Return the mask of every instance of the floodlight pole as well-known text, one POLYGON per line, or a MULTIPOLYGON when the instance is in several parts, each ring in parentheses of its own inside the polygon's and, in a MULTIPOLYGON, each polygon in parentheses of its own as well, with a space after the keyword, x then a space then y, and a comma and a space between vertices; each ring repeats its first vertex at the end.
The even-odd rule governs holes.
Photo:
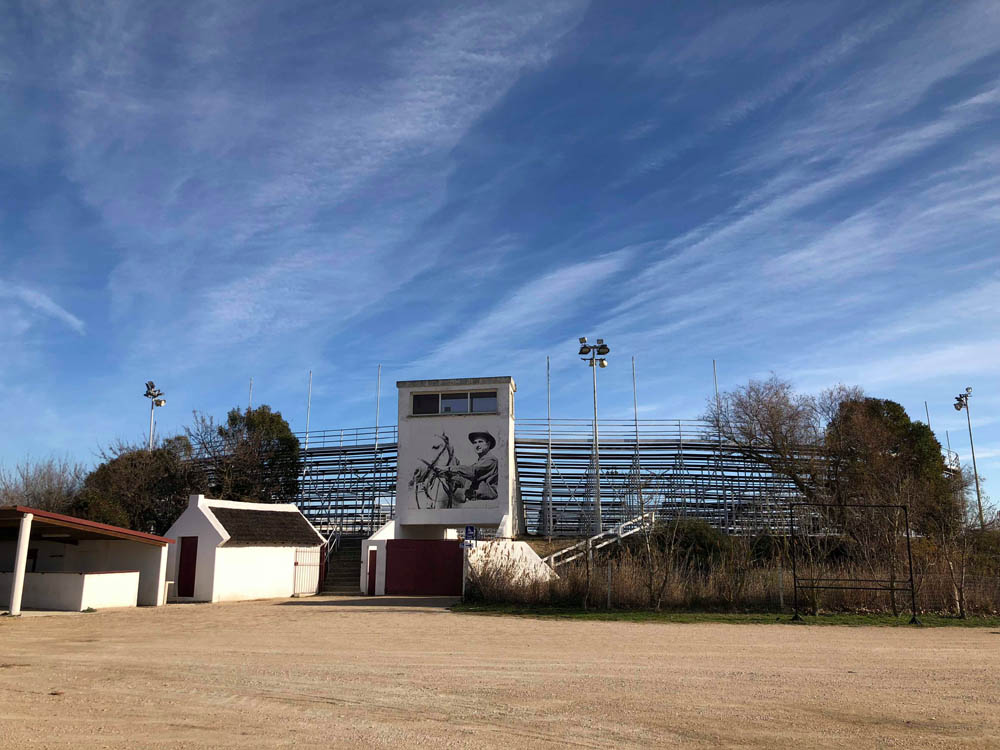
POLYGON ((594 407, 593 430, 593 449, 595 476, 594 491, 594 512, 593 533, 599 535, 602 531, 601 494, 600 481, 599 435, 597 417, 597 375, 596 370, 598 366, 608 366, 604 357, 611 351, 602 338, 598 339, 595 345, 588 345, 586 337, 579 338, 581 346, 579 353, 582 361, 587 361, 593 372, 593 403, 594 407))
POLYGON ((985 523, 981 497, 981 493, 975 454, 969 404, 969 399, 972 389, 967 387, 965 392, 956 397, 955 409, 960 410, 964 408, 967 415, 967 419, 970 441, 970 448, 973 464, 973 468, 977 497, 978 512, 981 530, 985 530, 985 523))
POLYGON ((165 399, 161 398, 163 396, 163 392, 156 388, 153 381, 146 381, 146 386, 145 397, 150 398, 150 415, 149 432, 148 451, 152 452, 153 448, 154 428, 154 413, 156 407, 165 405, 165 399))
POLYGON ((593 404, 594 408, 593 429, 594 458, 595 470, 594 513, 594 523, 593 534, 600 534, 602 530, 601 494, 600 477, 600 463, 597 412, 597 369, 596 354, 592 352, 590 364, 593 377, 593 404))
POLYGON ((972 455, 974 476, 977 495, 977 501, 978 511, 981 529, 985 529, 985 524, 981 497, 981 493, 975 454, 974 448, 973 435, 971 425, 971 417, 967 397, 965 400, 965 409, 967 416, 967 420, 970 439, 970 450, 972 455))
POLYGON ((149 436, 148 449, 151 453, 153 449, 154 414, 155 406, 155 399, 150 399, 150 408, 149 431, 149 436))

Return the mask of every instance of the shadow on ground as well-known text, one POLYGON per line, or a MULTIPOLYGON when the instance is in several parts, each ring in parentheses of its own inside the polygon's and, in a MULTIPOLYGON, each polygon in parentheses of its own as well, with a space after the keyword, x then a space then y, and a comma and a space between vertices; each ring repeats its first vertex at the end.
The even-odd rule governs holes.
POLYGON ((319 596, 297 599, 282 602, 277 606, 345 607, 391 608, 396 607, 433 608, 448 608, 462 600, 458 597, 441 597, 429 596, 413 597, 391 596, 355 597, 349 596, 319 596))

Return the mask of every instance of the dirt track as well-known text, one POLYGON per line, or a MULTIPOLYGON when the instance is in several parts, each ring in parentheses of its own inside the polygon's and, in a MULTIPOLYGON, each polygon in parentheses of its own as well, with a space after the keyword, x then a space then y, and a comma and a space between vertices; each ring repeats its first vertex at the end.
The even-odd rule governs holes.
POLYGON ((420 602, 332 598, 110 611, 86 615, 0 619, 0 747, 106 748, 185 747, 510 747, 735 746, 742 747, 1000 747, 1000 635, 988 629, 930 629, 652 624, 553 621, 460 615, 420 602))

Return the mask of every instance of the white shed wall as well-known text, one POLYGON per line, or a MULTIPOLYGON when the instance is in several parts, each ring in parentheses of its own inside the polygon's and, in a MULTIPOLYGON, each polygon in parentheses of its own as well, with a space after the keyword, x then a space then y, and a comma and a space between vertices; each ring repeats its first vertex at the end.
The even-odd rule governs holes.
POLYGON ((167 578, 170 582, 167 593, 167 597, 175 597, 178 574, 179 555, 181 544, 180 537, 191 536, 199 537, 196 564, 194 594, 193 599, 197 601, 215 601, 214 594, 216 551, 217 545, 227 538, 199 506, 206 499, 202 496, 192 496, 189 506, 168 530, 166 536, 175 539, 176 543, 169 546, 167 557, 167 578))
MULTIPOLYGON (((21 603, 24 608, 46 609, 64 611, 82 611, 83 575, 70 573, 26 573, 21 603)), ((10 606, 9 601, 13 573, 3 572, 0 576, 0 588, 5 594, 2 600, 3 606, 10 606)))
MULTIPOLYGON (((25 574, 25 583, 22 599, 22 606, 28 608, 63 611, 81 611, 88 608, 99 609, 114 607, 136 607, 140 576, 137 571, 113 573, 39 572, 25 574)), ((0 571, 0 603, 8 606, 13 574, 0 571)))
MULTIPOLYGON (((263 546, 225 546, 230 536, 211 514, 213 507, 223 507, 255 509, 277 512, 300 512, 294 505, 256 504, 215 500, 199 495, 190 497, 188 507, 166 533, 177 541, 168 552, 167 575, 170 582, 169 596, 176 596, 181 537, 193 536, 198 538, 194 593, 193 600, 214 602, 286 597, 292 596, 295 589, 295 547, 263 546)), ((313 593, 318 587, 319 569, 314 567, 308 572, 313 581, 313 593)), ((315 546, 300 548, 318 551, 323 538, 317 533, 315 546)))
MULTIPOLYGON (((165 602, 165 583, 167 564, 168 548, 175 545, 154 545, 126 540, 109 539, 105 540, 81 540, 77 545, 45 540, 32 540, 28 549, 37 549, 38 553, 35 565, 37 573, 99 573, 123 571, 138 571, 137 603, 146 606, 158 606, 165 602)), ((0 543, 0 570, 9 569, 13 566, 14 542, 0 543)), ((58 586, 52 582, 44 584, 49 588, 58 586)), ((25 598, 23 606, 37 607, 27 602, 25 598)), ((29 586, 26 578, 25 592, 29 586)), ((128 606, 120 604, 103 606, 128 606)))
MULTIPOLYGON (((113 607, 135 607, 138 602, 141 576, 140 572, 120 572, 114 573, 83 574, 83 585, 81 609, 101 609, 113 607)), ((73 574, 60 574, 64 576, 73 574)))
POLYGON ((295 547, 222 547, 215 550, 215 568, 213 601, 234 601, 269 598, 290 597, 293 592, 295 568, 295 547))
MULTIPOLYGON (((47 565, 59 561, 61 570, 72 571, 138 571, 138 584, 137 603, 146 606, 157 606, 165 602, 165 588, 167 548, 175 545, 160 546, 122 540, 81 541, 78 546, 70 545, 57 545, 65 548, 62 558, 48 559, 47 565)), ((43 550, 39 546, 39 570, 42 570, 43 550)))

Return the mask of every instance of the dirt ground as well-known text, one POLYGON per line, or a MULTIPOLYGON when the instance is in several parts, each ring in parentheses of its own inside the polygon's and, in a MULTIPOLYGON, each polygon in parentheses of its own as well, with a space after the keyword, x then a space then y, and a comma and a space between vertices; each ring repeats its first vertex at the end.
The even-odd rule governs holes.
POLYGON ((556 621, 454 614, 430 600, 326 598, 110 611, 77 616, 0 618, 0 748, 45 748, 500 747, 923 747, 1000 747, 1000 633, 987 628, 914 629, 556 621))

